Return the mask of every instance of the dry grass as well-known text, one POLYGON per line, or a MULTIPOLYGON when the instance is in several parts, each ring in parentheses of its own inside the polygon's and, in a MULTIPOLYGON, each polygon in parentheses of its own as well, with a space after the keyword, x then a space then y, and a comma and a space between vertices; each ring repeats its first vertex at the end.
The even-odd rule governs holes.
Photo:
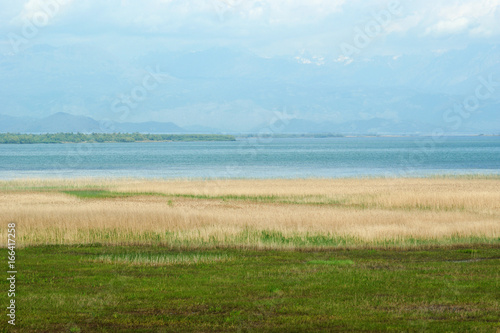
POLYGON ((300 180, 142 180, 138 179, 120 180, 81 179, 77 180, 29 180, 0 182, 0 215, 3 222, 0 238, 6 239, 6 223, 13 221, 17 223, 19 246, 46 244, 85 244, 98 242, 108 244, 156 244, 191 247, 212 246, 290 247, 361 246, 387 244, 407 246, 429 242, 466 242, 475 240, 497 243, 500 236, 500 177, 460 177, 454 178, 438 177, 434 178, 400 179, 322 179, 300 180), (118 198, 83 198, 60 192, 67 189, 81 190, 90 188, 126 193, 148 194, 118 198))

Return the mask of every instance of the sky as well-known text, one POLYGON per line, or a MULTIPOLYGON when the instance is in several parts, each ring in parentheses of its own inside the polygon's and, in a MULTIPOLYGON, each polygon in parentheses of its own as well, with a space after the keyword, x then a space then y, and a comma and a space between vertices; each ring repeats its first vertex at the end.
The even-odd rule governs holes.
POLYGON ((44 39, 59 44, 86 42, 104 43, 110 37, 120 42, 135 41, 142 47, 152 49, 159 40, 171 41, 171 45, 164 45, 170 49, 193 49, 216 45, 240 45, 251 49, 263 55, 294 54, 304 49, 314 53, 332 55, 340 52, 340 43, 354 44, 355 27, 363 29, 381 12, 390 13, 376 39, 380 39, 366 54, 402 54, 410 52, 429 51, 441 52, 454 48, 462 48, 466 45, 478 41, 497 41, 500 34, 500 0, 455 1, 451 0, 392 1, 380 0, 359 1, 329 0, 201 0, 191 1, 155 0, 137 1, 113 0, 104 2, 95 0, 42 0, 14 1, 1 0, 0 13, 2 34, 16 33, 22 36, 22 28, 31 22, 40 26, 38 39, 44 39))
MULTIPOLYGON (((0 0, 0 98, 4 107, 0 114, 41 117, 60 112, 124 121, 172 121, 182 126, 206 126, 223 130, 233 129, 248 131, 263 126, 278 113, 288 109, 291 118, 314 122, 342 123, 380 118, 400 122, 422 122, 434 127, 442 123, 446 110, 473 94, 483 79, 500 82, 500 0, 422 0, 418 1, 352 0, 111 0, 106 2, 93 0, 40 0, 14 1, 0 0), (164 76, 144 95, 144 84, 152 69, 158 69, 164 76), (142 93, 141 97, 125 105, 122 97, 142 93), (412 108, 432 110, 412 119, 412 108), (117 108, 128 112, 117 117, 117 108)), ((461 117, 470 122, 463 130, 495 129, 500 87, 479 107, 478 117, 461 117)))

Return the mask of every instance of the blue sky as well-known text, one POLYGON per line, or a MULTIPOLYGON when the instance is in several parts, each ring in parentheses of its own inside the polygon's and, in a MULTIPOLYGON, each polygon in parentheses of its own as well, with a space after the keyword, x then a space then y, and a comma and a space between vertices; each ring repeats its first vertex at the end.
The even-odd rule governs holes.
MULTIPOLYGON (((423 0, 419 1, 267 0, 149 0, 145 1, 45 0, 12 1, 0 0, 0 66, 2 114, 40 117, 60 112, 124 121, 172 121, 182 126, 205 126, 226 130, 231 128, 246 131, 265 126, 277 111, 288 110, 290 117, 317 123, 326 122, 338 123, 375 119, 384 119, 400 122, 421 122, 430 129, 443 122, 443 114, 456 103, 460 103, 473 93, 481 79, 493 75, 492 82, 500 81, 500 0, 455 1, 423 0), (116 100, 140 90, 135 88, 147 79, 149 69, 158 68, 167 78, 133 103, 129 103, 127 115, 118 117, 116 100), (201 65, 204 61, 212 71, 201 65), (416 117, 416 110, 424 110, 416 117)), ((464 117, 464 130, 493 130, 498 123, 500 86, 481 104, 476 117, 464 117)))

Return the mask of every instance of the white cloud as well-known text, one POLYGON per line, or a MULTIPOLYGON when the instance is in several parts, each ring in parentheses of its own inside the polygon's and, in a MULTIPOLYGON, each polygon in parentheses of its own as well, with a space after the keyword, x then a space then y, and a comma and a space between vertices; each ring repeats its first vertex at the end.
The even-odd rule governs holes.
POLYGON ((12 20, 14 24, 23 24, 27 21, 33 23, 37 26, 45 26, 51 24, 52 19, 61 14, 65 9, 72 4, 74 0, 52 0, 48 1, 40 0, 28 0, 24 5, 20 13, 12 20))
POLYGON ((457 34, 474 31, 473 34, 488 34, 496 32, 500 32, 498 28, 499 24, 495 19, 496 12, 498 12, 500 5, 500 0, 480 0, 478 1, 470 1, 452 2, 448 3, 437 10, 434 19, 436 22, 432 24, 427 28, 426 33, 431 34, 442 35, 457 34), (497 22, 492 25, 492 20, 497 22))
MULTIPOLYGON (((149 40, 153 48, 158 38, 170 38, 190 47, 197 44, 202 48, 213 46, 238 44, 271 56, 278 54, 296 55, 298 50, 306 49, 312 54, 321 54, 327 58, 337 58, 342 42, 352 42, 355 28, 364 26, 373 19, 372 13, 387 9, 392 0, 165 0, 77 0, 30 0, 19 2, 0 0, 0 19, 11 14, 11 19, 0 21, 0 29, 4 36, 11 32, 20 33, 23 22, 34 19, 49 4, 56 2, 60 4, 60 8, 47 24, 50 28, 36 38, 51 40, 73 40, 71 36, 88 37, 97 41, 99 35, 112 34, 118 43, 135 38, 149 40)), ((420 0, 416 2, 400 2, 401 15, 395 15, 375 40, 363 52, 367 54, 376 53, 379 46, 398 54, 405 53, 404 47, 429 50, 437 47, 436 41, 447 43, 440 37, 459 36, 464 39, 459 44, 463 45, 475 38, 494 38, 500 34, 500 0, 420 0)), ((350 59, 336 59, 341 62, 350 63, 350 59)), ((323 62, 307 58, 311 63, 323 62)), ((449 48, 448 44, 441 48, 449 48)))
POLYGON ((412 3, 406 2, 402 4, 403 12, 403 16, 395 20, 385 29, 389 32, 402 35, 422 37, 427 36, 431 38, 438 37, 461 34, 469 35, 472 37, 500 34, 500 0, 475 0, 424 0, 412 3))
POLYGON ((469 18, 461 17, 456 19, 450 20, 446 20, 440 21, 432 26, 426 29, 426 33, 429 34, 444 35, 460 33, 464 32, 469 27, 470 23, 469 18))

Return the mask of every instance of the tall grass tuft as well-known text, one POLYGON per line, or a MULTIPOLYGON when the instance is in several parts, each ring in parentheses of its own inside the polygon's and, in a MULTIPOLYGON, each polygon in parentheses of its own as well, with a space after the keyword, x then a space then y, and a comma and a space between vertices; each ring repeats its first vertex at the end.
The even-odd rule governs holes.
POLYGON ((137 266, 157 266, 182 265, 191 265, 212 263, 221 262, 226 262, 232 260, 230 256, 223 254, 218 255, 200 254, 177 254, 155 255, 151 255, 138 253, 136 254, 104 255, 98 256, 96 258, 90 259, 90 261, 103 263, 126 264, 137 266))

